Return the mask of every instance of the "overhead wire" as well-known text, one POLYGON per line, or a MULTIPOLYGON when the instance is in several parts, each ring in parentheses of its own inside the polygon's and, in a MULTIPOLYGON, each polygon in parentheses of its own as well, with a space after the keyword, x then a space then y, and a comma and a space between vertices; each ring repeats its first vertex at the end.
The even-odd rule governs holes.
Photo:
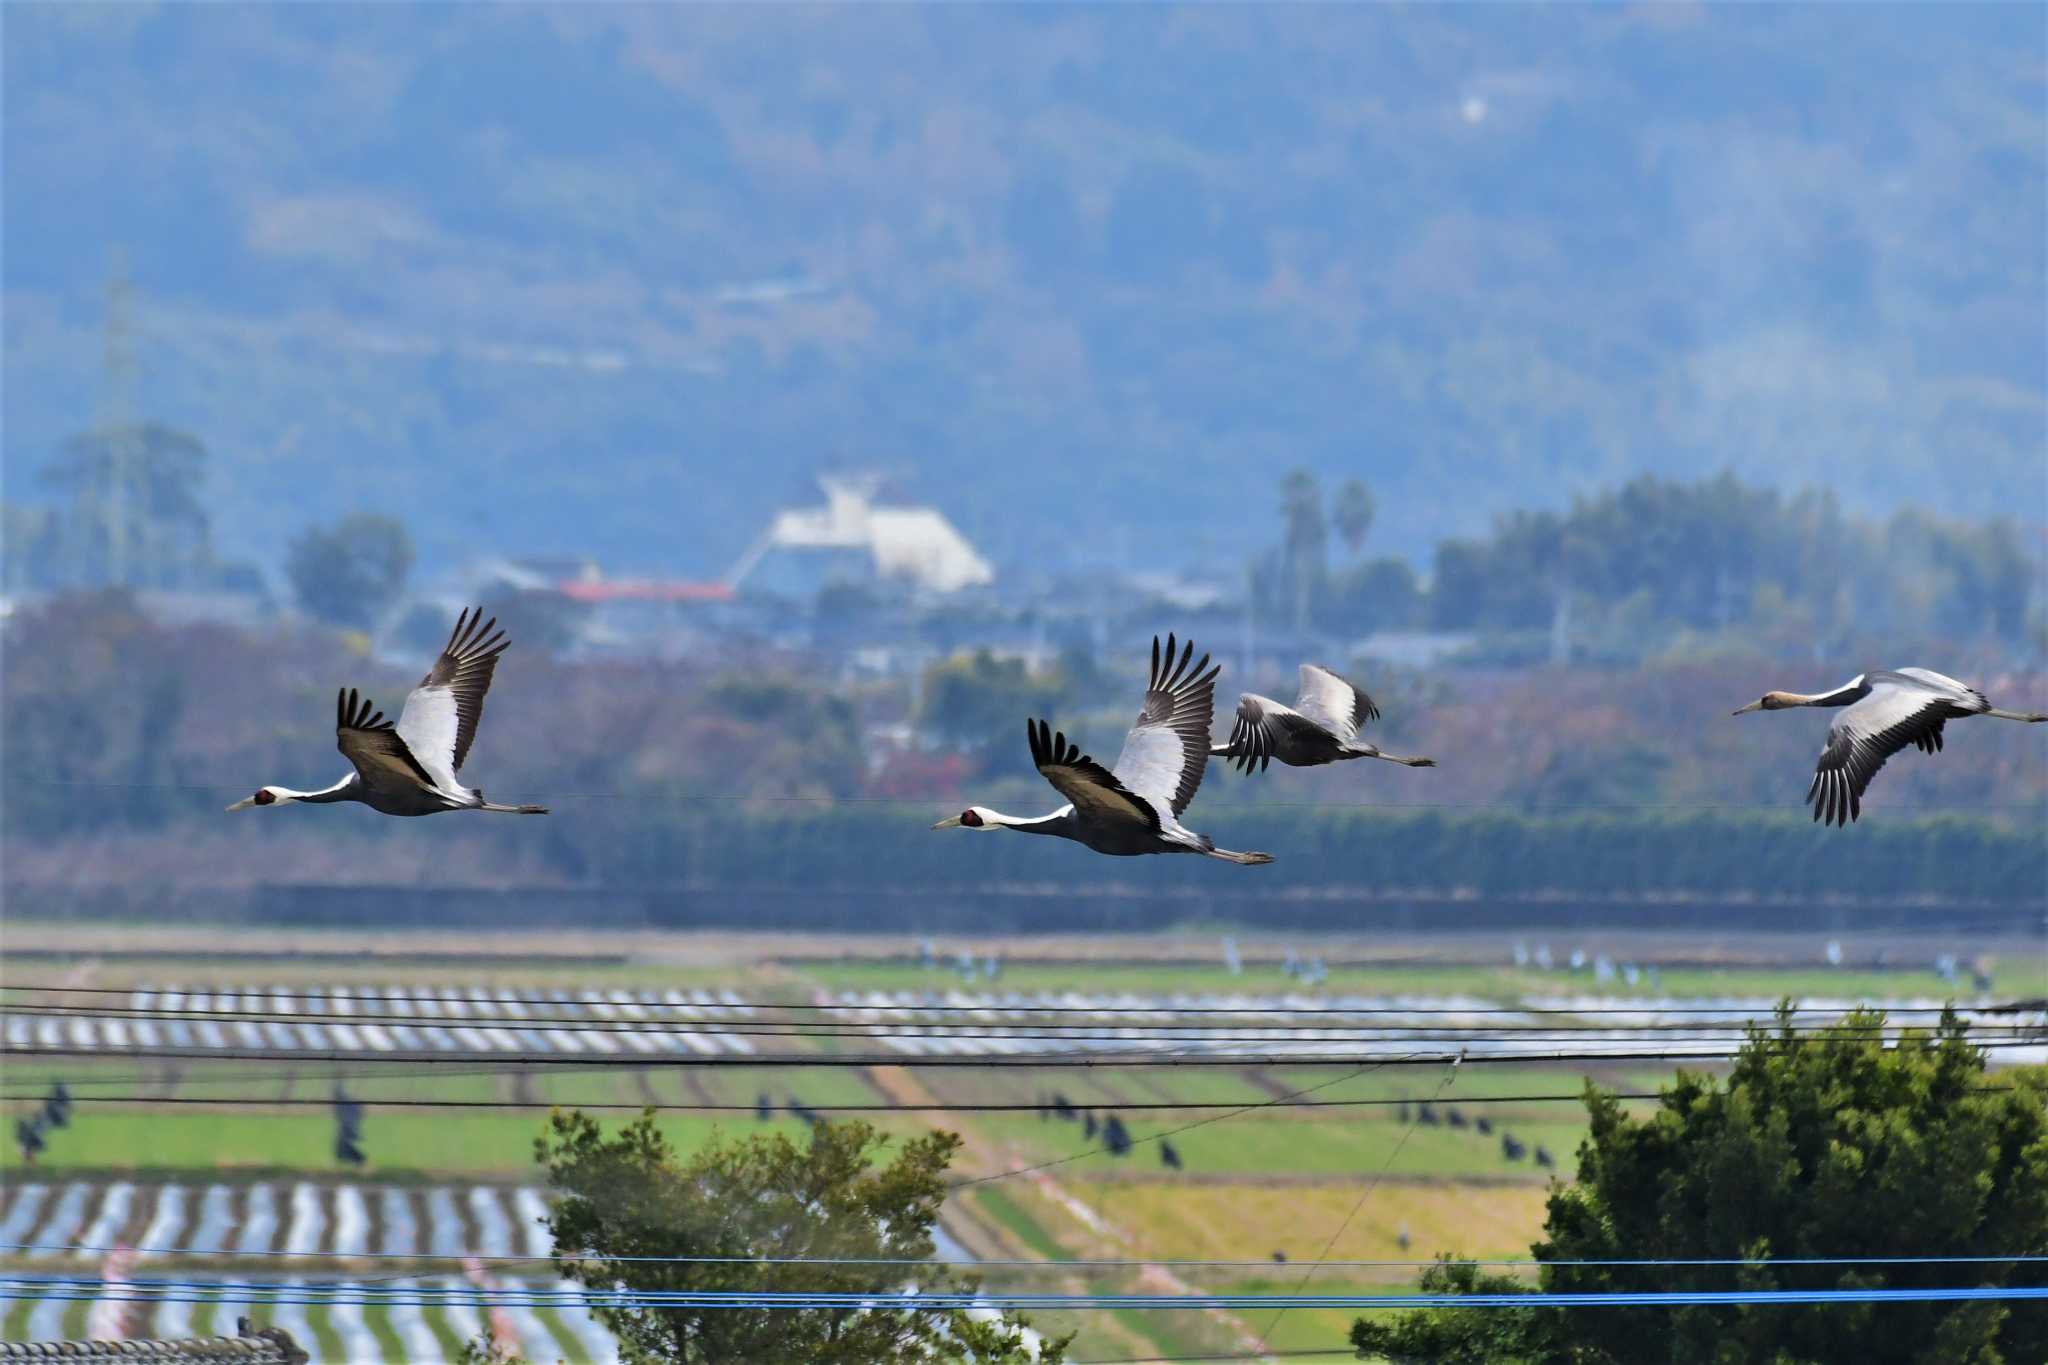
MULTIPOLYGON (((1783 1033, 1746 1020, 1721 1024, 1706 1021, 1569 1026, 1553 1023, 1510 1024, 1320 1023, 1314 1025, 1169 1023, 1057 1024, 971 1022, 727 1023, 555 1019, 521 1020, 240 1011, 122 1013, 89 1007, 0 1008, 0 1018, 104 1024, 208 1024, 265 1029, 317 1028, 333 1038, 335 1029, 423 1030, 432 1035, 518 1035, 652 1039, 727 1038, 821 1040, 1038 1042, 1098 1046, 1168 1043, 1235 1045, 1298 1039, 1311 1042, 1386 1041, 1406 1034, 1452 1041, 1570 1042, 1585 1039, 1625 1040, 1650 1036, 1672 1043, 1745 1041, 1754 1029, 1770 1037, 1783 1033)), ((1820 1022, 1788 1026, 1793 1037, 1833 1041, 1894 1039, 1915 1026, 1905 1024, 1820 1022)), ((2026 1040, 2048 1032, 2048 1023, 1971 1022, 1972 1034, 2026 1040)), ((77 1045, 118 1055, 133 1050, 123 1042, 77 1045)), ((190 1050, 216 1051, 212 1044, 175 1044, 190 1050)), ((393 1051, 369 1046, 343 1049, 360 1052, 393 1051)))
MULTIPOLYGON (((761 1105, 652 1101, 610 1101, 488 1100, 432 1098, 386 1098, 350 1094, 346 1099, 365 1108, 480 1109, 533 1110, 570 1107, 586 1110, 641 1112, 726 1112, 760 1114, 761 1105)), ((332 1107, 333 1098, 307 1097, 97 1095, 71 1090, 72 1102, 247 1108, 332 1107)), ((804 1103, 806 1109, 842 1113, 1049 1113, 1052 1106, 1043 1101, 1032 1103, 922 1103, 916 1104, 804 1103)), ((1243 1102, 1106 1101, 1079 1104, 1074 1107, 1112 1112, 1173 1112, 1260 1107, 1243 1102)), ((1294 1109, 1344 1109, 1388 1107, 1414 1103, 1413 1098, 1363 1098, 1344 1100, 1290 1100, 1275 1102, 1271 1107, 1294 1109)), ((1460 1101, 1469 1104, 1572 1102, 1584 1100, 1583 1092, 1563 1094, 1479 1096, 1460 1101)), ((1659 1092, 1603 1092, 1603 1097, 1625 1101, 1661 1099, 1659 1092)), ((43 1101, 47 1085, 38 1091, 0 1094, 0 1101, 43 1101)), ((1977 1087, 1968 1093, 2004 1093, 2012 1087, 1977 1087)), ((771 1104, 778 1111, 786 1106, 771 1104)))
MULTIPOLYGON (((1358 1198, 1330 1236, 1317 1258, 1303 1273, 1296 1286, 1296 1293, 1304 1290, 1338 1241, 1363 1208, 1401 1153, 1420 1121, 1422 1110, 1418 1107, 1379 1169, 1361 1192, 1358 1198)), ((1454 1060, 1447 1068, 1430 1102, 1437 1103, 1455 1078, 1460 1062, 1454 1060)), ((1266 1345, 1288 1309, 1283 1305, 1258 1334, 1260 1345, 1266 1345)))
MULTIPOLYGON (((1004 1009, 1024 1013, 1239 1015, 1325 1015, 1332 1014, 1600 1016, 1610 1014, 1733 1014, 1751 1005, 1674 1005, 1657 996, 1598 1006, 1431 1006, 1334 1004, 1307 1006, 1155 1003, 1138 1005, 1064 1005, 1006 1001, 994 995, 971 996, 959 1001, 896 1002, 711 1000, 676 1003, 644 1000, 568 999, 565 992, 542 995, 537 987, 522 995, 450 995, 429 991, 412 992, 312 983, 285 990, 287 996, 435 1005, 564 1005, 677 1010, 685 1007, 760 1012, 965 1012, 1004 1009)), ((242 984, 97 987, 0 982, 0 991, 67 995, 202 994, 212 996, 260 997, 270 995, 275 986, 242 984)), ((1951 1008, 1969 1014, 2048 1008, 2048 1000, 2021 1000, 1982 1005, 1944 1004, 1795 1005, 1792 1014, 1838 1014, 1852 1008, 1877 1008, 1888 1014, 1939 1014, 1951 1008)), ((1406 970, 1432 964, 1363 964, 1349 970, 1406 970)), ((1759 998, 1760 1020, 1774 1017, 1775 1003, 1759 998)))
MULTIPOLYGON (((1300 1096, 1317 1092, 1355 1079, 1377 1069, 1377 1065, 1369 1065, 1340 1077, 1180 1126, 1172 1129, 1131 1140, 1132 1148, 1143 1142, 1158 1141, 1198 1128, 1263 1109, 1269 1109, 1284 1105, 1300 1096)), ((1049 1169, 1110 1151, 1105 1144, 1091 1149, 994 1174, 948 1182, 948 1192, 1049 1169)), ((1115 1106, 1102 1106, 1114 1112, 1115 1106)))
MULTIPOLYGON (((1331 801, 1212 801, 1207 808, 1213 811, 1256 811, 1261 809, 1510 810, 1526 814, 1594 810, 1764 810, 1804 816, 1804 809, 1773 801, 1713 802, 1626 801, 1604 802, 1483 802, 1331 801)), ((921 796, 868 796, 828 794, 757 794, 682 792, 656 787, 632 791, 532 792, 536 801, 626 800, 641 804, 747 804, 879 807, 925 810, 961 800, 959 793, 947 792, 921 796)), ((249 790, 247 782, 171 783, 60 779, 31 774, 0 772, 0 783, 84 789, 220 792, 249 790)), ((1888 802, 1883 808, 1896 813, 2048 809, 2048 800, 2006 802, 1888 802)))
MULTIPOLYGON (((129 1246, 117 1244, 53 1244, 0 1242, 0 1251, 85 1255, 125 1251, 139 1255, 190 1256, 196 1258, 312 1259, 348 1261, 393 1260, 412 1262, 554 1263, 564 1261, 598 1261, 625 1264, 852 1266, 937 1266, 962 1269, 979 1268, 1051 1270, 1167 1268, 1274 1269, 1271 1260, 1135 1258, 1033 1260, 1029 1259, 976 1258, 956 1260, 933 1258, 662 1255, 536 1255, 468 1250, 438 1253, 212 1249, 177 1246, 129 1246)), ((1591 1259, 1455 1258, 1457 1263, 1509 1268, 1578 1267, 1728 1267, 1755 1268, 1883 1265, 2048 1264, 2048 1255, 2017 1255, 1591 1259)), ((1437 1259, 1357 1259, 1322 1261, 1320 1268, 1426 1268, 1440 1263, 1437 1259)))
MULTIPOLYGON (((1282 1011, 1239 1010, 1223 1023, 1157 1018, 1182 1013, 1168 1006, 1127 1013, 1153 1016, 1143 1021, 1110 1023, 978 1018, 817 1020, 644 1018, 446 1014, 242 1007, 204 1005, 152 1006, 0 1001, 0 1017, 130 1021, 372 1025, 453 1029, 561 1031, 678 1035, 690 1033, 798 1037, 929 1031, 932 1036, 974 1036, 974 1032, 1001 1028, 1019 1036, 1051 1036, 1109 1028, 1188 1032, 1277 1027, 1260 1019, 1289 1017, 1282 1011)), ((1325 1022, 1305 1026, 1316 1030, 1481 1031, 1498 1033, 1587 1032, 1602 1026, 1573 1027, 1563 1022, 1489 1023, 1484 1024, 1367 1022, 1382 1015, 1405 1016, 1415 1012, 1394 1009, 1369 1011, 1315 1010, 1315 1016, 1356 1017, 1360 1022, 1325 1022)), ((1766 1027, 1775 1016, 1744 1016, 1734 1010, 1720 1010, 1717 1018, 1608 1024, 1634 1032, 1735 1031, 1766 1027)), ((1789 1027, 1872 1032, 1914 1026, 1889 1022, 1847 1023, 1853 1008, 1838 1010, 1811 1008, 1797 1012, 1814 1018, 1789 1027)), ((2019 1013, 1966 1005, 1955 1010, 1976 1028, 2015 1029, 2034 1026, 1975 1020, 1974 1015, 2019 1013)), ((970 1006, 949 1011, 959 1015, 1028 1015, 1032 1009, 1003 1006, 970 1006)), ((1605 1011, 1585 1017, 1655 1015, 1664 1011, 1643 1008, 1605 1011)), ((1522 1011, 1474 1012, 1442 1010, 1431 1015, 1454 1018, 1469 1013, 1489 1019, 1522 1011)), ((1572 1018, 1572 1011, 1542 1011, 1548 1017, 1572 1018)))
POLYGON ((345 1282, 224 1281, 141 1277, 117 1280, 82 1277, 0 1275, 0 1300, 32 1298, 148 1303, 185 1300, 184 1295, 203 1294, 206 1301, 246 1300, 257 1304, 320 1307, 339 1305, 430 1307, 453 1301, 488 1306, 681 1309, 950 1311, 981 1308, 1069 1311, 1246 1309, 1264 1307, 1333 1309, 1465 1307, 1612 1307, 2048 1300, 2048 1286, 1866 1287, 1568 1292, 1538 1290, 1460 1294, 1341 1293, 1326 1295, 1202 1292, 1188 1294, 1044 1293, 992 1290, 854 1291, 850 1292, 673 1290, 410 1284, 403 1287, 345 1282))
MULTIPOLYGON (((321 1048, 214 1049, 106 1048, 80 1046, 10 1046, 1 1054, 15 1057, 116 1058, 133 1061, 250 1061, 328 1064, 367 1061, 402 1067, 460 1066, 486 1055, 501 1069, 534 1064, 570 1070, 630 1070, 657 1067, 708 1070, 753 1069, 862 1069, 880 1067, 919 1069, 1090 1069, 1106 1067, 1325 1067, 1355 1065, 1367 1059, 1389 1065, 1441 1065, 1457 1055, 1458 1049, 1394 1058, 1367 1058, 1355 1052, 1162 1051, 1139 1048, 1103 1048, 1090 1051, 931 1056, 897 1052, 816 1054, 783 1052, 723 1055, 675 1054, 655 1060, 644 1054, 564 1055, 557 1053, 392 1054, 321 1048)), ((1625 1064, 1652 1061, 1723 1061, 1738 1054, 1732 1038, 1719 1050, 1634 1050, 1622 1046, 1600 1051, 1559 1051, 1467 1054, 1466 1065, 1625 1064)), ((1861 1047, 1874 1039, 1796 1038, 1800 1047, 1861 1047)), ((1974 1048, 1989 1052, 2041 1046, 2032 1038, 1971 1043, 1974 1048)), ((1782 1050, 1764 1048, 1760 1055, 1787 1055, 1782 1050)))

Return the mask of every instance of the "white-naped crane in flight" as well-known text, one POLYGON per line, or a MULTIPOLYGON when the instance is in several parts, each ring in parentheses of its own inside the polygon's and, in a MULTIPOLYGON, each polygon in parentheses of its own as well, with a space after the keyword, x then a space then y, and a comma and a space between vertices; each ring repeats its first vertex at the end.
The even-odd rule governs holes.
POLYGON ((1932 755, 1943 747, 1943 728, 1948 720, 1980 715, 2033 723, 2048 721, 2048 715, 1995 709, 1982 693, 1950 677, 1926 669, 1904 668, 1865 672, 1834 690, 1813 695, 1772 690, 1732 714, 1800 707, 1843 708, 1833 720, 1808 793, 1815 820, 1840 826, 1859 817, 1861 798, 1872 779, 1890 756, 1911 744, 1932 755))
POLYGON ((1140 713, 1113 767, 1105 768, 1042 719, 1027 720, 1027 734, 1036 768, 1069 803, 1044 817, 1018 818, 976 805, 931 827, 1007 830, 1072 839, 1099 853, 1119 856, 1188 852, 1248 866, 1272 863, 1271 854, 1218 849, 1212 839, 1185 827, 1179 820, 1202 781, 1209 754, 1214 684, 1221 667, 1211 667, 1207 654, 1194 663, 1192 641, 1176 654, 1176 639, 1169 634, 1163 651, 1155 635, 1149 684, 1140 713))
POLYGON ((1305 663, 1299 667, 1299 697, 1291 707, 1257 694, 1242 694, 1230 741, 1211 747, 1211 756, 1231 758, 1243 772, 1266 768, 1275 759, 1288 766, 1307 767, 1360 758, 1376 758, 1413 767, 1435 767, 1434 759, 1389 754, 1358 737, 1364 725, 1379 718, 1379 709, 1363 690, 1321 665, 1305 663))
POLYGON ((505 805, 485 801, 481 790, 462 786, 457 777, 471 745, 499 656, 510 643, 479 608, 460 614, 449 641, 429 672, 409 695, 395 726, 353 687, 339 691, 337 709, 337 747, 354 769, 333 785, 313 792, 268 785, 226 808, 228 812, 293 803, 360 802, 386 815, 413 816, 460 810, 546 815, 545 806, 505 805))

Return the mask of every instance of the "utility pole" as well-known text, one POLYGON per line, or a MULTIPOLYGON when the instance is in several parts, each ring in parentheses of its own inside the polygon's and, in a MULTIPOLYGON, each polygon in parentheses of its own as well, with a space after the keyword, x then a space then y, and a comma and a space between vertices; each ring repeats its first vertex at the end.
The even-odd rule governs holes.
POLYGON ((135 421, 135 384, 137 371, 132 328, 133 291, 124 249, 115 248, 107 288, 103 364, 103 383, 98 424, 108 463, 108 490, 102 511, 107 549, 107 580, 118 587, 128 581, 130 547, 129 488, 137 461, 139 433, 135 421))

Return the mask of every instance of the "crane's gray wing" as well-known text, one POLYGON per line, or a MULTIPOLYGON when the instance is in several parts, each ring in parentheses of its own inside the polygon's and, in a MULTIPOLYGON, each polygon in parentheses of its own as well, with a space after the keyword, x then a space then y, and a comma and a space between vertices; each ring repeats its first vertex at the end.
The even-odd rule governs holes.
POLYGON ((1294 709, 1303 716, 1325 729, 1342 743, 1351 744, 1365 724, 1379 717, 1379 711, 1366 693, 1332 671, 1319 665, 1304 663, 1299 667, 1300 693, 1294 709))
POLYGON ((1295 710, 1273 700, 1256 694, 1242 694, 1228 747, 1231 761, 1248 774, 1255 766, 1262 770, 1268 767, 1276 750, 1291 734, 1320 733, 1322 728, 1295 710))
POLYGON ((1035 767, 1084 817, 1104 822, 1133 822, 1159 834, 1162 822, 1156 805, 1129 790, 1115 775, 1088 756, 1043 720, 1027 720, 1027 732, 1035 767))
POLYGON ((493 633, 495 618, 484 622, 479 608, 461 613, 446 648, 408 698, 395 727, 399 735, 445 790, 460 790, 457 777, 473 740, 498 658, 510 643, 502 632, 493 633))
POLYGON ((1941 748, 1943 725, 1959 711, 1949 699, 1919 690, 1881 684, 1866 697, 1841 711, 1832 725, 1806 798, 1813 804, 1815 820, 1840 826, 1860 816, 1860 801, 1869 784, 1891 755, 1911 744, 1931 753, 1941 748))
POLYGON ((1989 709, 1990 703, 1981 692, 1951 677, 1930 670, 1913 667, 1906 667, 1894 671, 1896 675, 1926 684, 1937 693, 1945 691, 1951 694, 1963 709, 1980 711, 1989 709))
POLYGON ((1175 637, 1169 634, 1163 656, 1158 638, 1154 637, 1151 678, 1141 711, 1111 771, 1125 789, 1150 800, 1167 803, 1176 818, 1187 808, 1202 780, 1209 754, 1214 684, 1221 666, 1211 668, 1206 654, 1190 668, 1193 646, 1191 641, 1175 660, 1175 637))
POLYGON ((386 720, 370 700, 351 688, 338 692, 337 715, 337 748, 352 764, 366 786, 388 789, 424 785, 430 787, 437 785, 390 722, 386 720))

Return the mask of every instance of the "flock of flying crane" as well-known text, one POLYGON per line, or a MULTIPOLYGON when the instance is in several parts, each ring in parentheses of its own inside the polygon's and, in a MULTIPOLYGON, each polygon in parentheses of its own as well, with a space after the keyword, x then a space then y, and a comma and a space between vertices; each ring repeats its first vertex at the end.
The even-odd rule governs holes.
MULTIPOLYGON (((1291 707, 1254 693, 1242 695, 1229 742, 1212 744, 1213 692, 1220 668, 1171 635, 1153 642, 1150 679, 1140 712, 1114 765, 1104 767, 1042 718, 1026 722, 1034 765, 1068 804, 1048 814, 1025 819, 976 805, 931 826, 1054 835, 1109 855, 1192 853, 1249 866, 1271 863, 1270 853, 1229 851, 1181 822, 1212 756, 1232 760, 1247 774, 1276 760, 1296 768, 1369 757, 1421 768, 1432 759, 1387 754, 1359 736, 1380 713, 1364 691, 1322 666, 1302 664, 1299 696, 1291 707)), ((392 723, 353 687, 340 691, 337 708, 337 746, 353 768, 334 785, 310 792, 266 785, 226 809, 355 800, 387 815, 411 816, 463 810, 545 815, 543 806, 494 804, 458 780, 499 658, 510 642, 479 609, 461 613, 447 645, 392 723)), ((1806 706, 1838 708, 1807 795, 1815 819, 1840 826, 1859 817, 1862 795, 1889 757, 1911 744, 1930 754, 1941 750, 1947 721, 1981 715, 2037 724, 2048 715, 1994 708, 1983 694, 1946 675, 1919 668, 1866 672, 1833 690, 1812 695, 1773 690, 1733 714, 1806 706)))

